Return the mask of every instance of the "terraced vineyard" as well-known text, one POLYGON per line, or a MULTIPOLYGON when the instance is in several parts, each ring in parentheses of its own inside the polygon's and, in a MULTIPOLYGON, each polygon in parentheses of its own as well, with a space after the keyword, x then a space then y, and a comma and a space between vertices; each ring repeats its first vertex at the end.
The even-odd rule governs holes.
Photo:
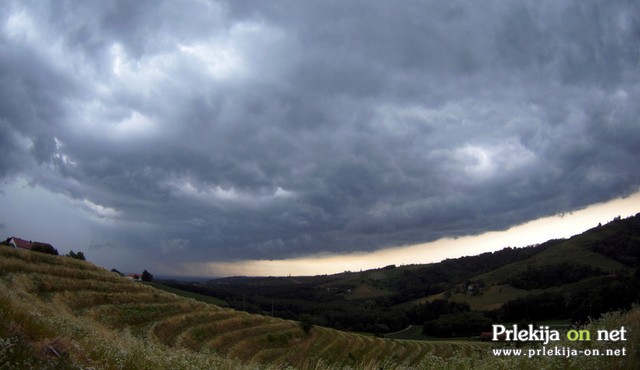
MULTIPOLYGON (((0 247, 0 369, 223 369, 290 368, 311 369, 338 368, 389 369, 403 368, 456 369, 472 368, 481 369, 513 368, 528 369, 553 368, 575 369, 592 368, 610 369, 633 368, 639 363, 640 327, 640 307, 626 314, 615 314, 592 324, 593 328, 627 326, 631 335, 626 345, 629 355, 625 357, 587 357, 567 359, 560 357, 491 356, 491 344, 478 342, 390 340, 318 327, 305 332, 297 322, 239 312, 183 297, 123 278, 89 263, 68 258, 0 247)), ((587 343, 604 348, 611 343, 587 343)))
MULTIPOLYGON (((321 327, 314 327, 306 333, 296 322, 266 316, 250 314, 199 302, 135 282, 82 261, 2 247, 0 251, 0 267, 4 304, 14 311, 33 312, 36 317, 61 318, 77 326, 76 321, 80 320, 90 329, 116 336, 123 333, 137 339, 163 346, 222 357, 243 364, 251 364, 304 367, 314 364, 360 367, 380 363, 396 366, 415 366, 426 354, 449 355, 455 352, 466 353, 484 347, 483 343, 395 341, 339 331, 321 327), (29 308, 20 307, 20 302, 39 303, 29 308)), ((64 338, 72 342, 73 338, 64 338)))

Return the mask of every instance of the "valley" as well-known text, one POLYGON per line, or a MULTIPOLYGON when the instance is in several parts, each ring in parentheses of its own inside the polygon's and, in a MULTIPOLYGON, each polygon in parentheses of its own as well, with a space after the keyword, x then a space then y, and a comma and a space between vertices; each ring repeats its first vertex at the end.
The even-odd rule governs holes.
MULTIPOLYGON (((137 282, 86 261, 0 246, 0 368, 39 369, 254 369, 324 369, 469 368, 487 369, 502 368, 538 369, 543 367, 581 369, 586 367, 608 369, 635 368, 639 362, 640 324, 638 261, 640 215, 602 225, 566 240, 557 240, 521 249, 514 248, 427 265, 389 266, 374 270, 307 277, 233 277, 201 283, 171 282, 137 282), (519 357, 495 355, 506 343, 481 340, 481 333, 491 329, 492 323, 543 323, 563 331, 572 326, 595 332, 603 328, 626 328, 630 336, 623 344, 627 355, 619 357, 575 357, 569 362, 561 357, 519 357)), ((566 348, 611 349, 611 342, 573 342, 563 339, 558 343, 566 348)), ((518 347, 539 351, 538 343, 521 343, 518 347)))

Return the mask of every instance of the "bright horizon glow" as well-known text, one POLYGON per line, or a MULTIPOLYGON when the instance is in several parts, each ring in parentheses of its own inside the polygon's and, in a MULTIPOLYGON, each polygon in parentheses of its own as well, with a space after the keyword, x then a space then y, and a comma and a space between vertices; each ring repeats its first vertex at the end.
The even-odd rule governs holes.
POLYGON ((307 276, 373 269, 393 264, 398 265, 422 264, 438 262, 448 258, 477 255, 486 252, 492 252, 508 247, 523 247, 544 242, 551 239, 568 238, 592 228, 600 223, 604 224, 619 216, 625 218, 640 212, 640 191, 630 196, 592 205, 578 211, 533 220, 506 230, 488 232, 478 235, 441 239, 431 242, 385 249, 373 252, 360 252, 336 255, 330 254, 321 254, 298 258, 278 260, 249 260, 230 262, 205 262, 187 263, 178 268, 167 266, 164 272, 177 275, 204 276, 307 276))

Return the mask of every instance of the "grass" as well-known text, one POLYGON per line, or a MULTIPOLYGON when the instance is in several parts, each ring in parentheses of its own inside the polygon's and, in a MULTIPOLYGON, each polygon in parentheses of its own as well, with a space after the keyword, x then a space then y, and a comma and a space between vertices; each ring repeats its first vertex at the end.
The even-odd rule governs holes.
POLYGON ((229 307, 228 303, 223 300, 213 297, 203 295, 195 293, 185 291, 167 286, 161 283, 153 282, 144 282, 143 284, 152 286, 153 287, 159 289, 181 296, 194 299, 198 301, 223 307, 229 307))
POLYGON ((372 286, 368 284, 359 284, 352 290, 351 294, 347 296, 347 299, 354 300, 376 298, 390 295, 391 293, 389 291, 377 288, 372 286))
POLYGON ((420 340, 424 340, 429 339, 423 335, 422 330, 422 326, 416 325, 410 325, 407 329, 394 333, 386 334, 384 338, 395 339, 420 340))
POLYGON ((474 277, 470 279, 475 281, 482 280, 486 285, 499 284, 525 270, 529 266, 543 266, 557 264, 564 262, 598 268, 607 272, 626 271, 633 274, 633 270, 621 263, 598 253, 592 252, 587 249, 590 242, 589 236, 584 234, 572 238, 549 248, 524 261, 515 262, 502 267, 474 277))
MULTIPOLYGON (((472 310, 485 311, 493 310, 498 308, 505 302, 531 294, 541 293, 547 290, 552 290, 557 288, 553 287, 548 289, 530 290, 519 289, 507 284, 498 284, 489 286, 483 289, 481 293, 474 295, 460 292, 451 294, 448 299, 455 302, 465 302, 469 304, 472 310)), ((428 302, 438 299, 446 299, 443 293, 439 293, 412 301, 413 304, 428 302)))
MULTIPOLYGON (((277 369, 291 368, 310 369, 376 368, 389 369, 403 368, 450 369, 566 368, 570 369, 593 368, 637 368, 640 337, 640 309, 636 308, 628 314, 611 314, 590 324, 594 328, 627 326, 631 336, 625 344, 630 355, 626 357, 598 359, 579 357, 568 362, 559 358, 545 357, 528 359, 493 357, 490 352, 495 344, 470 341, 422 341, 398 339, 386 339, 349 333, 315 326, 306 334, 296 322, 240 312, 206 303, 125 279, 91 264, 62 257, 39 255, 31 252, 0 248, 0 368, 35 369, 252 369, 256 368, 277 369), (51 347, 63 355, 59 357, 51 355, 51 347)), ((594 347, 604 348, 612 343, 589 343, 594 347)), ((565 343, 582 347, 588 344, 565 343)))

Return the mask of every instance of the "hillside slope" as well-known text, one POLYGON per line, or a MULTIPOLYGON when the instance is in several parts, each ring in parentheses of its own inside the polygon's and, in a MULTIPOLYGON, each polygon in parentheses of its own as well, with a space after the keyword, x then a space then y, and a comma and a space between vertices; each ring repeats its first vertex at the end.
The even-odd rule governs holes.
POLYGON ((467 302, 474 310, 491 310, 499 308, 508 302, 528 296, 548 293, 568 295, 595 294, 596 287, 603 286, 615 289, 617 285, 637 285, 640 269, 640 213, 638 215, 624 219, 617 218, 608 224, 596 227, 567 239, 553 241, 549 247, 525 259, 513 262, 483 273, 468 277, 467 282, 477 283, 481 286, 471 294, 465 289, 467 285, 450 288, 446 291, 415 300, 413 304, 445 298, 458 302, 467 302))
MULTIPOLYGON (((491 349, 505 345, 473 342, 383 340, 314 326, 307 335, 295 322, 236 312, 184 298, 127 280, 87 263, 66 258, 0 248, 0 368, 15 369, 281 369, 398 369, 533 369, 548 368, 579 369, 589 368, 608 369, 635 369, 640 362, 640 308, 636 307, 626 314, 612 313, 585 327, 592 332, 604 328, 613 329, 625 326, 629 332, 629 339, 622 343, 600 342, 568 342, 564 340, 556 344, 579 350, 604 350, 625 347, 627 356, 574 357, 552 356, 494 356, 491 349)), ((528 352, 540 346, 524 347, 528 352)))
MULTIPOLYGON (((500 283, 530 267, 555 265, 563 263, 568 263, 596 268, 608 273, 619 272, 634 274, 633 267, 593 250, 595 246, 613 235, 620 235, 620 223, 634 224, 640 221, 640 216, 624 220, 615 221, 607 225, 588 230, 583 233, 561 241, 549 248, 525 260, 512 263, 483 274, 475 276, 471 279, 484 280, 486 284, 500 283)), ((636 225, 635 234, 640 234, 640 227, 636 225)))
POLYGON ((131 281, 86 262, 66 258, 0 247, 0 313, 3 318, 0 328, 0 360, 9 361, 11 368, 44 368, 53 364, 59 368, 95 367, 100 369, 225 368, 233 369, 257 365, 261 367, 291 365, 304 368, 321 368, 329 366, 384 367, 415 366, 429 356, 447 356, 457 353, 467 353, 486 347, 485 343, 469 342, 430 342, 394 341, 318 327, 305 331, 297 322, 241 312, 199 302, 131 281), (55 360, 51 362, 51 353, 61 354, 55 360))
MULTIPOLYGON (((257 313, 273 313, 279 317, 296 320, 303 315, 310 316, 315 324, 354 331, 384 334, 403 330, 409 325, 423 325, 425 316, 422 312, 430 307, 415 307, 436 300, 447 300, 468 305, 471 310, 484 312, 489 317, 494 318, 503 313, 490 313, 502 308, 506 304, 523 305, 528 296, 534 296, 529 303, 539 299, 553 298, 558 305, 549 319, 563 319, 583 322, 587 317, 622 308, 627 308, 640 294, 632 292, 637 286, 640 291, 640 214, 624 219, 617 218, 605 225, 600 225, 568 239, 550 240, 541 244, 522 248, 510 248, 423 265, 390 266, 359 272, 345 272, 333 275, 280 277, 232 277, 197 283, 165 282, 173 287, 222 299, 235 308, 257 313), (617 289, 627 297, 626 301, 614 302, 606 293, 617 289)), ((528 319, 527 314, 517 318, 518 310, 510 309, 509 319, 517 321, 528 319)))

